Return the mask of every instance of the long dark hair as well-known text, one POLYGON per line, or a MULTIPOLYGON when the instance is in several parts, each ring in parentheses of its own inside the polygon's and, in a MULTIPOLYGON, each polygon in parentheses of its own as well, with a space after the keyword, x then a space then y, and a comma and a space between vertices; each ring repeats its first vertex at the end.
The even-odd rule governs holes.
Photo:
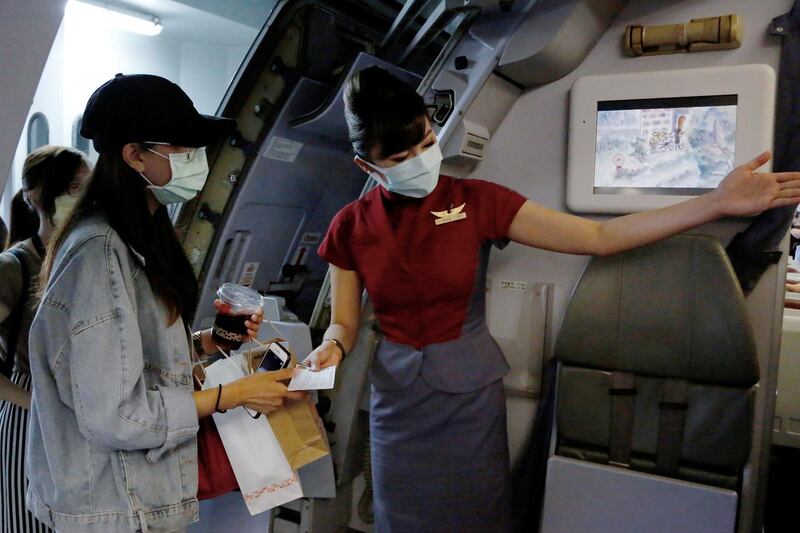
POLYGON ((15 194, 11 204, 10 231, 9 244, 20 242, 32 237, 39 229, 39 219, 37 213, 24 199, 24 194, 36 191, 39 205, 51 222, 55 212, 55 199, 68 192, 79 170, 90 166, 84 154, 73 148, 47 145, 32 152, 26 157, 22 172, 22 189, 15 194))
POLYGON ((426 130, 427 108, 423 98, 410 86, 381 67, 373 66, 357 72, 347 80, 343 97, 345 105, 345 117, 348 127, 350 140, 356 153, 369 161, 370 152, 378 147, 378 157, 383 158, 408 149, 425 139, 426 130))
POLYGON ((10 208, 10 226, 8 244, 10 246, 16 243, 21 242, 31 237, 38 232, 39 224, 39 219, 36 213, 27 203, 24 198, 24 192, 21 188, 12 198, 10 208))
POLYGON ((87 189, 64 224, 51 239, 42 269, 40 291, 44 290, 52 270, 54 257, 70 232, 83 220, 92 214, 102 214, 124 242, 145 258, 145 271, 153 291, 168 308, 170 325, 181 317, 188 321, 196 306, 198 295, 197 283, 191 266, 180 244, 165 207, 160 205, 153 215, 148 208, 146 182, 123 159, 121 149, 101 153, 91 176, 87 189))

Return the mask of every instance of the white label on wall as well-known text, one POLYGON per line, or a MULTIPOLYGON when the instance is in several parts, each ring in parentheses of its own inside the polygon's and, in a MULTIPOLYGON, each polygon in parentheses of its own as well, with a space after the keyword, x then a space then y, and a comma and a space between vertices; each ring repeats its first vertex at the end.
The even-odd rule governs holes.
POLYGON ((244 268, 241 276, 239 282, 240 285, 247 287, 251 287, 252 285, 259 266, 259 262, 250 262, 244 264, 244 268))
POLYGON ((295 161, 303 145, 302 143, 285 138, 275 136, 270 139, 264 152, 264 157, 291 163, 295 161))
POLYGON ((527 282, 523 281, 500 280, 500 289, 516 290, 523 291, 527 289, 527 282))
POLYGON ((321 232, 307 232, 303 234, 303 235, 300 241, 301 244, 310 246, 319 243, 321 239, 321 232))

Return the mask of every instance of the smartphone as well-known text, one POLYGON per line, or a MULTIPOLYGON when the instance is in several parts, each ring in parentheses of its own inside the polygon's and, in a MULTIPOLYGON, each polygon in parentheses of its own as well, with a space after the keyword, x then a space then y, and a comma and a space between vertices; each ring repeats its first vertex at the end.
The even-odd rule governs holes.
POLYGON ((205 381, 207 377, 204 365, 200 362, 196 362, 193 367, 193 376, 199 388, 198 390, 202 390, 205 381))
POLYGON ((291 362, 291 356, 287 349, 277 342, 273 342, 265 352, 259 364, 256 368, 256 372, 266 372, 279 370, 287 368, 291 362))

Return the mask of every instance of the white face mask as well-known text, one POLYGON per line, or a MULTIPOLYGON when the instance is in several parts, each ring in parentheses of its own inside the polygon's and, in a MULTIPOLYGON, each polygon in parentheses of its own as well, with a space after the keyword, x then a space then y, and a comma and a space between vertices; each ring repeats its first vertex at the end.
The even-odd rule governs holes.
POLYGON ((79 199, 79 197, 66 193, 54 199, 55 211, 52 217, 52 222, 56 228, 62 227, 67 218, 73 210, 79 199))
POLYGON ((149 188, 160 203, 167 205, 175 203, 181 203, 191 200, 201 191, 205 184, 208 176, 209 170, 204 146, 187 152, 179 153, 173 153, 168 156, 148 148, 148 150, 161 157, 169 160, 172 176, 169 182, 162 186, 155 186, 144 174, 139 174, 150 184, 149 188))
POLYGON ((417 198, 422 198, 430 194, 435 188, 439 179, 439 173, 443 157, 437 140, 437 142, 420 154, 397 165, 389 168, 381 168, 360 158, 362 162, 375 169, 386 178, 386 182, 376 175, 376 171, 369 174, 390 191, 402 195, 417 198))

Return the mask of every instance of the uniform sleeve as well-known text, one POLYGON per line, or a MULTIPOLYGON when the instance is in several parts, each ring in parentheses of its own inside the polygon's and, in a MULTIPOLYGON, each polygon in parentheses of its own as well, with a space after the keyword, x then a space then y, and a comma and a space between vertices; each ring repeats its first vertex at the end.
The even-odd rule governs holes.
POLYGON ((22 275, 20 265, 17 259, 10 253, 0 253, 0 323, 4 322, 13 311, 21 295, 22 275))
MULTIPOLYGON (((89 260, 101 254, 77 254, 69 268, 78 269, 73 289, 78 294, 94 294, 92 298, 85 299, 88 309, 82 309, 79 317, 71 317, 68 357, 62 369, 69 374, 70 389, 61 393, 69 395, 81 433, 89 440, 105 448, 123 450, 148 450, 148 458, 154 461, 167 451, 197 434, 198 416, 191 391, 176 387, 162 386, 148 388, 144 379, 144 357, 136 311, 127 291, 119 257, 113 249, 105 247, 105 261, 89 260)), ((84 246, 103 246, 102 240, 98 238, 84 246)))
POLYGON ((481 180, 474 180, 474 185, 479 196, 479 225, 483 240, 503 241, 507 240, 509 227, 520 208, 526 202, 526 198, 515 191, 501 185, 481 180))
POLYGON ((345 207, 337 213, 331 222, 325 237, 318 249, 318 254, 327 262, 345 270, 356 270, 355 262, 353 259, 349 242, 352 235, 352 224, 350 221, 349 208, 345 207))

